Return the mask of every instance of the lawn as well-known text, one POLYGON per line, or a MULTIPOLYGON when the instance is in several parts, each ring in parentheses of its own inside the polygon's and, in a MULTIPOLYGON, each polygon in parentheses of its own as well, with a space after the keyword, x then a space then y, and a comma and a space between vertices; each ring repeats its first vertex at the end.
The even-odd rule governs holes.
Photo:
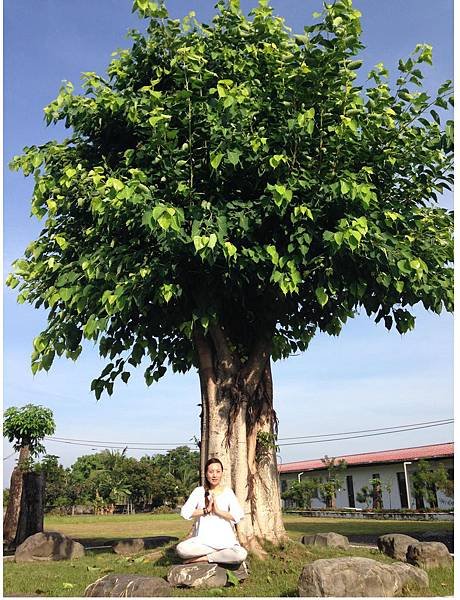
MULTIPOLYGON (((4 565, 4 594, 52 596, 82 596, 87 585, 107 573, 132 573, 165 577, 172 563, 178 562, 174 554, 174 543, 160 550, 145 552, 135 557, 122 557, 104 549, 88 551, 83 559, 50 563, 31 563, 23 565, 8 561, 4 565)), ((269 596, 273 597, 296 596, 298 578, 303 566, 316 559, 337 556, 363 556, 387 562, 392 561, 373 549, 355 548, 346 551, 310 548, 294 543, 289 543, 283 548, 271 552, 268 560, 260 561, 253 557, 249 558, 251 577, 237 587, 208 590, 187 590, 171 589, 175 596, 269 596)), ((115 539, 159 535, 182 537, 189 531, 190 524, 176 515, 141 515, 130 515, 63 517, 50 517, 45 520, 45 530, 59 531, 81 541, 86 545, 102 545, 115 539)), ((286 516, 285 521, 288 532, 292 540, 297 541, 303 534, 324 531, 333 531, 347 535, 377 535, 390 532, 419 533, 429 530, 447 533, 452 531, 452 523, 403 522, 391 523, 385 521, 353 522, 336 519, 317 519, 295 516, 286 516)), ((428 595, 438 596, 453 595, 453 568, 430 570, 430 591, 428 595)), ((421 596, 419 589, 407 590, 407 595, 421 596)))

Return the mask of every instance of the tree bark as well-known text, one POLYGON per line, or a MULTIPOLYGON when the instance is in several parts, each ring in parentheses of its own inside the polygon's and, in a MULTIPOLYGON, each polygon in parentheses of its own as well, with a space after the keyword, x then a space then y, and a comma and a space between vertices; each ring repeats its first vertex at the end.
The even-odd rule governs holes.
POLYGON ((21 501, 23 489, 23 468, 30 456, 29 446, 25 446, 20 449, 18 462, 17 466, 13 469, 10 482, 10 492, 9 499, 3 523, 3 528, 4 544, 10 546, 14 544, 18 527, 21 505, 21 501))
POLYGON ((263 544, 267 541, 277 545, 287 538, 282 518, 278 471, 276 461, 275 437, 277 428, 276 417, 273 407, 273 391, 269 347, 259 339, 245 363, 230 355, 223 330, 219 328, 210 335, 196 333, 194 339, 198 357, 202 401, 201 430, 201 461, 202 471, 207 460, 212 457, 220 458, 224 468, 222 484, 232 488, 244 510, 245 516, 236 527, 240 543, 260 556, 264 556, 263 544))
POLYGON ((21 506, 15 541, 15 547, 19 546, 25 539, 34 534, 43 531, 44 519, 44 505, 45 477, 43 473, 36 473, 31 472, 27 473, 23 473, 23 488, 21 502, 21 506))

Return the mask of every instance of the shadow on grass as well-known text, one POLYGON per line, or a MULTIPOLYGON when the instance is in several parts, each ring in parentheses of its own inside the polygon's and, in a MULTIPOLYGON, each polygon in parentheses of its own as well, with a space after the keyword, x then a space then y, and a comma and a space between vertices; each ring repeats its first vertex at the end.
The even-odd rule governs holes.
POLYGON ((165 543, 176 542, 180 539, 175 536, 137 536, 135 537, 131 536, 129 537, 124 537, 110 538, 102 537, 92 538, 72 537, 73 540, 82 544, 87 549, 100 547, 111 547, 116 543, 136 539, 142 539, 144 542, 145 550, 148 550, 162 547, 165 543))
POLYGON ((182 564, 182 559, 177 555, 176 550, 176 545, 165 546, 167 547, 162 548, 163 552, 163 556, 162 556, 155 562, 155 566, 171 566, 177 564, 182 564))

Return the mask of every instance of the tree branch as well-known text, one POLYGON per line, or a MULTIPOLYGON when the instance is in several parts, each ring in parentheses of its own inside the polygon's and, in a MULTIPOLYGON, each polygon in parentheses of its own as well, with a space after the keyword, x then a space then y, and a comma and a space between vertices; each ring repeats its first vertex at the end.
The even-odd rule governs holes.
POLYGON ((232 376, 236 374, 239 366, 239 362, 230 349, 227 337, 226 336, 223 327, 218 325, 211 325, 209 329, 215 348, 220 366, 223 370, 224 374, 228 376, 232 376))
POLYGON ((254 393, 261 379, 261 378, 271 354, 271 338, 263 336, 257 339, 252 349, 247 361, 241 370, 240 375, 244 382, 245 388, 245 392, 250 396, 254 393))

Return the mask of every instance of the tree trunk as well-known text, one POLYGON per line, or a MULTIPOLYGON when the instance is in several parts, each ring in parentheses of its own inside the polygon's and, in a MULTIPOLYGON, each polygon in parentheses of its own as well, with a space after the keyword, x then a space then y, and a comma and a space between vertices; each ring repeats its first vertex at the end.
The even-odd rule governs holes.
POLYGON ((23 487, 21 503, 21 507, 15 541, 15 547, 19 546, 25 539, 34 534, 43 531, 44 519, 44 504, 45 478, 43 473, 23 473, 23 487))
POLYGON ((278 544, 287 538, 282 518, 278 471, 276 461, 276 417, 273 407, 273 392, 269 352, 262 342, 255 344, 254 351, 244 364, 231 355, 221 328, 215 328, 207 335, 195 333, 194 340, 198 356, 202 401, 201 426, 202 435, 201 446, 201 469, 209 458, 216 457, 222 462, 224 470, 222 484, 232 488, 245 512, 245 518, 236 526, 240 543, 260 556, 265 555, 262 546, 267 541, 278 544))
POLYGON ((13 470, 10 482, 10 492, 9 499, 3 523, 3 529, 4 543, 9 546, 13 544, 16 537, 21 507, 21 502, 23 487, 23 468, 30 455, 29 447, 25 446, 20 449, 18 464, 13 470))

